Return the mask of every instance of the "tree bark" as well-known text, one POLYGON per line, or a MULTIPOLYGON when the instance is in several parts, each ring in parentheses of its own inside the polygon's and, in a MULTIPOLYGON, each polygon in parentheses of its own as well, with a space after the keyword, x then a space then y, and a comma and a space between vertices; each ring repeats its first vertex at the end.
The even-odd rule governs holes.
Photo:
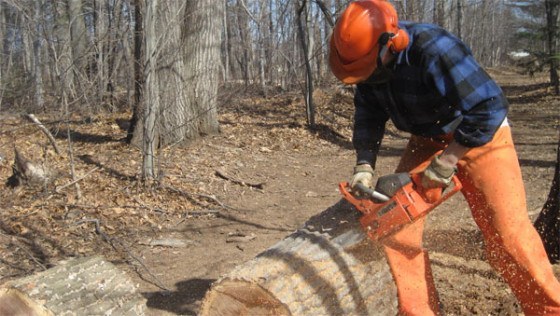
POLYGON ((100 257, 96 256, 71 260, 48 270, 20 279, 6 283, 0 289, 0 315, 129 315, 133 316, 143 315, 145 311, 146 301, 137 291, 137 287, 128 277, 125 273, 100 257))
POLYGON ((547 39, 547 48, 549 57, 548 61, 549 65, 550 82, 556 95, 560 95, 560 81, 558 73, 558 48, 559 34, 558 32, 559 28, 558 24, 560 15, 559 11, 560 9, 560 3, 557 1, 545 0, 546 19, 547 23, 546 27, 547 39))
MULTIPOLYGON (((183 29, 185 33, 184 51, 186 59, 186 66, 188 78, 185 83, 188 93, 188 101, 186 105, 178 110, 186 114, 195 113, 194 119, 185 114, 186 121, 178 122, 180 126, 185 126, 189 128, 184 131, 186 136, 194 135, 195 138, 201 135, 215 134, 219 132, 217 101, 221 63, 220 55, 222 27, 221 10, 225 9, 219 1, 211 0, 200 0, 198 1, 187 1, 183 29), (195 124, 190 124, 193 119, 195 124)), ((191 140, 193 137, 185 137, 191 140)))
POLYGON ((142 105, 144 114, 142 138, 143 142, 143 166, 142 179, 154 179, 157 174, 155 157, 157 148, 159 144, 159 131, 157 121, 160 110, 159 80, 156 70, 156 65, 158 57, 158 33, 156 33, 156 18, 158 5, 159 1, 153 0, 147 3, 144 21, 144 29, 145 33, 144 40, 146 52, 145 57, 145 84, 142 105))
POLYGON ((215 315, 389 315, 397 314, 397 297, 395 285, 381 249, 365 238, 358 221, 359 213, 342 199, 340 202, 318 215, 312 218, 300 229, 253 259, 239 266, 215 283, 204 299, 200 315, 204 316, 215 315))
POLYGON ((307 122, 310 127, 315 127, 315 108, 313 98, 313 94, 314 90, 313 83, 312 70, 310 62, 310 48, 311 44, 306 40, 310 39, 305 35, 309 33, 305 31, 302 19, 304 18, 307 22, 307 0, 305 0, 300 4, 299 0, 296 4, 296 15, 298 26, 298 31, 300 42, 301 47, 303 52, 304 63, 306 67, 306 87, 304 92, 305 98, 306 112, 307 122))
MULTIPOLYGON (((151 151, 144 143, 145 155, 155 155, 155 150, 160 147, 189 141, 203 135, 220 132, 217 116, 217 97, 221 67, 220 58, 220 49, 221 37, 216 35, 222 32, 222 13, 223 5, 219 2, 206 0, 204 1, 159 1, 155 3, 149 2, 146 11, 152 11, 153 16, 144 15, 144 30, 145 54, 143 63, 145 68, 143 74, 145 81, 142 90, 141 103, 144 115, 142 123, 138 122, 134 134, 138 133, 140 128, 146 132, 153 131, 157 133, 151 144, 151 151), (165 29, 165 33, 158 31, 165 29)), ((147 133, 140 138, 146 142, 147 133)), ((133 139, 140 139, 135 135, 133 139)))
POLYGON ((34 94, 35 104, 38 109, 45 110, 44 104, 44 100, 43 93, 44 95, 42 72, 42 57, 41 53, 42 41, 41 29, 42 7, 42 1, 36 0, 35 3, 35 12, 34 16, 35 20, 35 31, 33 43, 34 70, 33 68, 34 76, 35 91, 34 94))
POLYGON ((67 0, 67 6, 69 17, 71 47, 74 67, 80 72, 84 71, 83 67, 86 55, 87 43, 87 35, 85 22, 83 14, 83 9, 82 0, 67 0))

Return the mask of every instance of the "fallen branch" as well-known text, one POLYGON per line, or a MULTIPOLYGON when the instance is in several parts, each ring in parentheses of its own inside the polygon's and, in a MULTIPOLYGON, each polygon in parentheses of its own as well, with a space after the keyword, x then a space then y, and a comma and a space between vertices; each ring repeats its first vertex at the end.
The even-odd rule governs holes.
POLYGON ((115 243, 118 243, 130 257, 140 264, 141 267, 149 274, 152 279, 154 284, 160 288, 166 291, 171 292, 172 290, 164 285, 151 271, 144 263, 141 259, 134 255, 127 245, 126 245, 117 238, 115 237, 111 237, 102 230, 100 222, 98 219, 83 219, 83 220, 76 222, 75 225, 79 225, 85 223, 94 223, 95 227, 95 232, 102 237, 102 239, 110 245, 114 249, 118 251, 118 247, 116 247, 115 243))
POLYGON ((215 174, 219 177, 221 178, 232 182, 243 186, 247 186, 255 188, 260 189, 262 190, 264 187, 264 183, 252 183, 246 182, 242 180, 236 179, 226 175, 223 171, 219 170, 215 170, 215 174))
POLYGON ((34 114, 27 114, 25 117, 37 126, 47 137, 49 141, 58 155, 60 155, 60 151, 53 136, 50 132, 39 120, 34 114))
POLYGON ((240 209, 229 206, 223 203, 219 200, 213 196, 208 195, 204 194, 191 194, 184 191, 180 189, 165 185, 161 185, 162 188, 166 189, 171 191, 182 195, 192 200, 195 200, 194 196, 200 197, 211 200, 212 201, 217 204, 221 207, 225 209, 229 209, 237 211, 250 211, 248 210, 240 209))
POLYGON ((101 167, 96 167, 94 168, 81 177, 74 180, 66 184, 56 188, 54 192, 59 193, 64 189, 84 179, 92 173, 100 168, 101 167))
POLYGON ((193 211, 187 211, 187 216, 191 216, 195 217, 209 215, 218 215, 221 213, 217 210, 195 210, 193 211))

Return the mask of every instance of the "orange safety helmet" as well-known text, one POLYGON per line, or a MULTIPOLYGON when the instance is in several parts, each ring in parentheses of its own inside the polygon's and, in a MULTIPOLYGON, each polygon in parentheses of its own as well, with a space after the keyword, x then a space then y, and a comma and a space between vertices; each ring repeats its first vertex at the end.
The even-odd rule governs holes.
POLYGON ((383 48, 387 47, 393 52, 400 52, 408 46, 409 38, 405 31, 398 28, 398 20, 396 10, 387 0, 359 0, 349 4, 338 20, 331 35, 330 44, 329 62, 331 70, 338 79, 347 84, 354 84, 366 79, 373 73, 384 54, 383 48))

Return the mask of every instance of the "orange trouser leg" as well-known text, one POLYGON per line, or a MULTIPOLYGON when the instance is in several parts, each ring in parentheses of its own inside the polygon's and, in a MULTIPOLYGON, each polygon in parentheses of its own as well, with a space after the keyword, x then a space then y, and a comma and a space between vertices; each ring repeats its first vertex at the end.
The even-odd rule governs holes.
MULTIPOLYGON (((509 127, 502 127, 496 134, 493 141, 481 147, 471 149, 460 161, 458 175, 463 185, 463 193, 471 209, 473 217, 485 237, 487 260, 506 281, 519 301, 526 315, 560 315, 560 284, 553 273, 540 238, 529 219, 526 208, 525 192, 520 170, 509 127)), ((400 314, 413 315, 429 315, 438 313, 437 296, 426 253, 422 246, 422 233, 424 220, 407 227, 384 241, 385 252, 398 289, 400 314)), ((412 136, 397 171, 407 171, 422 163, 420 170, 428 164, 431 157, 446 146, 446 141, 438 141, 412 136)))
MULTIPOLYGON (((424 219, 420 219, 383 241, 385 254, 397 287, 400 315, 439 315, 439 302, 430 267, 428 255, 422 246, 422 237, 424 225, 424 219)), ((420 138, 412 137, 402 157, 396 172, 409 171, 423 163, 421 168, 425 168, 433 155, 437 150, 443 148, 443 144, 440 143, 433 147, 417 146, 423 144, 416 142, 420 138)))
POLYGON ((519 301, 526 315, 560 315, 560 284, 553 273, 541 240, 528 217, 526 207, 525 192, 517 156, 513 144, 509 127, 502 127, 497 133, 492 142, 482 147, 471 149, 463 158, 459 165, 460 171, 458 175, 464 186, 463 193, 471 209, 474 219, 484 235, 488 261, 506 281, 519 301))

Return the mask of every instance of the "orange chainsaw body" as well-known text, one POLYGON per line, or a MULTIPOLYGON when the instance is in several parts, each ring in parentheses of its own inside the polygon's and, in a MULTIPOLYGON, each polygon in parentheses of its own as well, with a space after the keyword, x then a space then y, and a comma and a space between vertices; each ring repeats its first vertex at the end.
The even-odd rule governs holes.
POLYGON ((340 191, 345 199, 357 208, 363 215, 360 219, 361 225, 370 239, 375 241, 380 240, 398 231, 408 225, 425 216, 436 207, 462 189, 462 185, 456 176, 453 177, 453 184, 444 191, 440 188, 425 190, 420 184, 420 174, 410 174, 411 181, 398 188, 388 201, 382 202, 377 202, 372 198, 368 197, 364 198, 359 198, 352 194, 348 182, 340 182, 339 187, 340 191))

